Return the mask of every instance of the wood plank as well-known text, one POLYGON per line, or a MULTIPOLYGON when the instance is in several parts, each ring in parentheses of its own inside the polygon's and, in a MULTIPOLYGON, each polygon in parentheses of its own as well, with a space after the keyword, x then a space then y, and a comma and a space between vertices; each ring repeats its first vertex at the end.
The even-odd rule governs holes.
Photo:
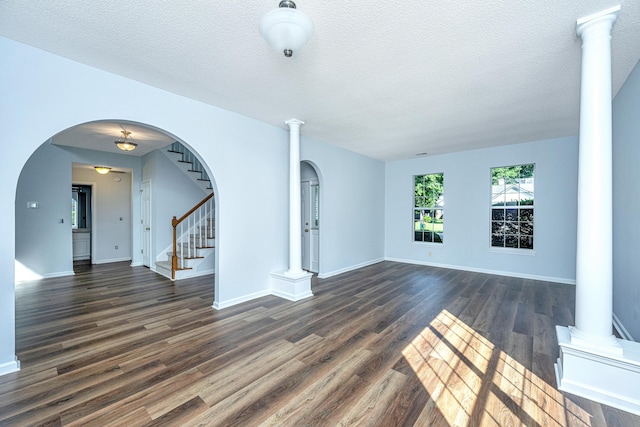
POLYGON ((313 297, 296 303, 269 296, 217 311, 212 309, 214 276, 195 277, 176 284, 143 267, 130 267, 127 262, 83 267, 74 277, 45 279, 16 286, 16 346, 22 370, 0 377, 0 425, 108 426, 113 425, 350 425, 585 425, 640 425, 640 417, 557 391, 553 366, 558 354, 554 326, 573 324, 575 296, 574 286, 425 266, 383 262, 326 279, 312 278, 313 297))

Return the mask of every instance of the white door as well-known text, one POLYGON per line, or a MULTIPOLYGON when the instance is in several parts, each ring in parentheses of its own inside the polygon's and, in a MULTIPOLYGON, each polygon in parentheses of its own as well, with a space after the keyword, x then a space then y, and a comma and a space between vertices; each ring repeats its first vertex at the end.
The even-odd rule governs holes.
POLYGON ((149 180, 142 183, 142 217, 141 221, 142 231, 142 262, 144 266, 151 267, 151 240, 152 236, 151 231, 151 184, 149 180))
POLYGON ((311 261, 310 272, 319 273, 319 194, 319 186, 317 183, 311 185, 310 198, 310 214, 311 232, 309 245, 311 254, 311 261))
POLYGON ((301 223, 302 229, 301 228, 302 240, 302 269, 307 270, 311 270, 311 250, 310 227, 311 216, 310 215, 311 210, 310 207, 310 181, 305 181, 301 183, 301 213, 302 219, 301 223))

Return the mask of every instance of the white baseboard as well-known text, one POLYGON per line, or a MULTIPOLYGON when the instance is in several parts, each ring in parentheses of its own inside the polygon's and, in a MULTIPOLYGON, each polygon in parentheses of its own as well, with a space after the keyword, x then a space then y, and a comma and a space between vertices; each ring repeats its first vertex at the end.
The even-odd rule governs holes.
POLYGON ((635 341, 631 335, 628 331, 624 326, 618 317, 617 317, 614 312, 613 317, 613 323, 614 327, 616 330, 624 340, 631 341, 635 341))
POLYGON ((43 279, 61 277, 72 276, 76 274, 72 271, 65 271, 52 273, 48 273, 41 275, 29 272, 23 272, 16 269, 15 276, 15 280, 14 285, 43 279))
POLYGON ((272 290, 272 295, 275 296, 295 302, 299 301, 303 299, 309 298, 313 296, 313 292, 309 291, 303 293, 293 294, 288 292, 284 292, 279 290, 272 290))
POLYGON ((4 363, 0 363, 0 376, 3 375, 18 371, 20 370, 20 363, 16 356, 13 361, 6 362, 4 363))
MULTIPOLYGON (((212 275, 216 272, 213 270, 200 271, 186 270, 181 270, 183 271, 187 271, 189 272, 187 276, 178 278, 178 274, 176 274, 175 285, 179 285, 181 280, 208 275, 212 275)), ((159 273, 157 274, 161 274, 163 273, 159 273)), ((178 273, 178 271, 175 272, 178 273)))
POLYGON ((351 266, 329 272, 322 273, 318 274, 318 278, 323 279, 355 270, 381 262, 386 261, 383 257, 378 259, 372 260, 351 266))
POLYGON ((560 278, 547 276, 534 275, 514 272, 495 270, 484 269, 465 266, 435 263, 415 260, 386 257, 385 260, 389 261, 420 265, 466 271, 489 274, 495 275, 512 277, 528 279, 558 283, 571 285, 575 285, 576 283, 575 279, 560 278))
POLYGON ((129 265, 132 267, 135 267, 144 266, 144 265, 141 261, 139 262, 133 262, 129 265))
POLYGON ((224 301, 214 301, 213 306, 214 309, 218 310, 226 308, 245 302, 255 299, 270 295, 272 294, 271 289, 266 289, 261 291, 228 300, 224 301))
POLYGON ((111 263, 128 261, 130 262, 131 261, 131 257, 124 257, 122 258, 105 259, 99 260, 92 260, 93 264, 104 264, 111 263))
POLYGON ((74 271, 64 271, 60 272, 50 273, 42 275, 43 278, 53 278, 60 277, 71 276, 75 275, 74 271))

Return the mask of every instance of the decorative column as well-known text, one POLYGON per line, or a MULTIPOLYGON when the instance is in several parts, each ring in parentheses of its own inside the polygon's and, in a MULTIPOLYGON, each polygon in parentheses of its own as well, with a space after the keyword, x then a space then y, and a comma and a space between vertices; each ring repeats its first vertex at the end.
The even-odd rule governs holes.
POLYGON ((285 122, 290 128, 289 158, 289 269, 282 273, 272 273, 271 288, 274 295, 291 300, 296 301, 313 296, 311 289, 311 280, 312 274, 302 269, 301 206, 300 161, 300 126, 305 123, 297 119, 290 119, 285 122))
POLYGON ((576 327, 570 328, 572 342, 584 345, 594 345, 613 352, 622 353, 621 349, 612 333, 612 290, 613 284, 612 253, 612 110, 611 79, 611 30, 617 16, 618 7, 606 11, 601 15, 580 20, 577 24, 577 35, 582 38, 582 71, 580 117, 578 187, 577 249, 576 272, 576 327), (593 226, 594 206, 597 206, 598 227, 596 232, 593 226))
POLYGON ((578 183, 578 196, 575 327, 556 327, 560 356, 555 366, 557 386, 561 390, 640 415, 640 344, 616 339, 612 332, 613 318, 612 181, 612 107, 611 84, 611 30, 616 20, 620 5, 596 14, 577 20, 577 35, 582 38, 582 67, 578 183), (593 227, 594 210, 598 212, 598 228, 593 227))
POLYGON ((291 119, 285 122, 290 127, 290 140, 289 169, 290 173, 289 188, 289 268, 284 274, 290 277, 300 277, 306 275, 306 272, 301 268, 302 264, 301 217, 301 194, 300 171, 300 126, 305 123, 297 119, 291 119))

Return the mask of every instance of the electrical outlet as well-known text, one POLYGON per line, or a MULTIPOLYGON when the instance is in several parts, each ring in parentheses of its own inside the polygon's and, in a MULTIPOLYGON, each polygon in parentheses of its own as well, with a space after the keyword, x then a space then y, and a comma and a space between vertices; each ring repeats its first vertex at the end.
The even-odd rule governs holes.
POLYGON ((430 251, 429 250, 428 256, 431 257, 432 256, 432 252, 430 251))

